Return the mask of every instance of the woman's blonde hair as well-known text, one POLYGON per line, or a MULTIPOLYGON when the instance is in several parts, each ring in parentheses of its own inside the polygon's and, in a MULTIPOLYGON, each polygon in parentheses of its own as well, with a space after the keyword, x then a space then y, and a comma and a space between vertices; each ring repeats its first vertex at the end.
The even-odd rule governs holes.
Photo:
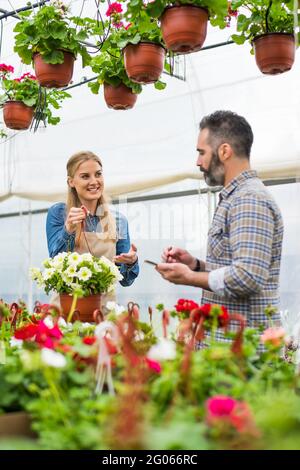
MULTIPOLYGON (((110 201, 107 195, 103 192, 97 203, 97 209, 100 205, 102 209, 99 217, 99 221, 102 227, 102 232, 107 232, 106 237, 110 239, 116 239, 116 224, 115 219, 111 213, 109 206, 110 201)), ((81 151, 71 156, 68 161, 66 166, 67 172, 67 176, 73 178, 77 170, 82 163, 91 160, 97 162, 102 170, 102 163, 100 158, 92 152, 88 151, 81 151)), ((77 193, 76 188, 71 187, 68 182, 68 190, 66 208, 67 215, 72 207, 81 207, 82 205, 77 193)), ((79 243, 81 229, 79 224, 76 229, 75 246, 79 243)))

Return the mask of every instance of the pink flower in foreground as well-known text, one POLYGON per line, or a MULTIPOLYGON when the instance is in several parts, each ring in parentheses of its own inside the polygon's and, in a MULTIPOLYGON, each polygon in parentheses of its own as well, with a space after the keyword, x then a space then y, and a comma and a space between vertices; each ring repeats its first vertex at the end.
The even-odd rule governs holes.
POLYGON ((106 16, 112 16, 110 15, 115 14, 122 13, 123 9, 121 4, 117 2, 115 2, 111 4, 106 12, 106 16))
POLYGON ((230 397, 219 395, 221 396, 216 396, 208 400, 206 404, 207 410, 210 416, 213 417, 227 416, 230 415, 237 403, 237 401, 230 397))
POLYGON ((13 73, 14 71, 14 67, 10 65, 7 65, 3 63, 1 64, 0 65, 0 71, 3 72, 13 73))
POLYGON ((161 371, 161 364, 158 362, 150 359, 146 357, 145 360, 149 368, 150 369, 159 374, 161 371))
POLYGON ((270 327, 264 331, 260 338, 262 343, 271 345, 276 347, 280 347, 283 345, 285 334, 285 330, 281 327, 270 327))

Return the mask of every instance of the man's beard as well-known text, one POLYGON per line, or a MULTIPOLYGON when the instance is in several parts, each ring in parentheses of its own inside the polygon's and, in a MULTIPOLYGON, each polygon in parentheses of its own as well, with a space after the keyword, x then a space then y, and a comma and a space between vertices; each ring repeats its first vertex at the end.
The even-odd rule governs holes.
POLYGON ((208 186, 224 186, 225 180, 225 175, 224 166, 220 161, 217 152, 212 152, 212 156, 210 164, 208 169, 206 170, 202 167, 200 165, 200 171, 203 172, 205 181, 208 186))

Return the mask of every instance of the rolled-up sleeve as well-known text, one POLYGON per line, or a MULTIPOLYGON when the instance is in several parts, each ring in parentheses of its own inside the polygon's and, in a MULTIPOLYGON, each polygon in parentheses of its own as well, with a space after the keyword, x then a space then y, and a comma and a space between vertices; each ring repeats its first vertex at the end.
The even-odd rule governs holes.
POLYGON ((73 251, 74 247, 75 239, 75 234, 69 234, 66 230, 64 225, 65 219, 65 204, 59 203, 51 207, 48 211, 46 224, 47 242, 48 246, 49 256, 52 257, 62 252, 73 251))
POLYGON ((257 195, 244 195, 235 200, 229 212, 229 240, 232 257, 232 263, 224 270, 224 296, 231 298, 247 297, 259 292, 264 286, 269 276, 269 271, 271 263, 273 238, 275 223, 273 211, 267 201, 257 195))

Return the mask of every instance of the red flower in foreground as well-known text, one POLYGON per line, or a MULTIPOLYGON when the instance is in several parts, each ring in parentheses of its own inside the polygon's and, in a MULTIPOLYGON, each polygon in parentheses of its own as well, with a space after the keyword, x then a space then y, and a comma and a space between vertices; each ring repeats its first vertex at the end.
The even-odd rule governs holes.
POLYGON ((221 326, 225 326, 229 319, 229 314, 227 310, 224 306, 215 305, 211 304, 205 304, 199 308, 204 317, 208 319, 213 319, 211 318, 217 317, 218 319, 218 326, 223 327, 221 326))
POLYGON ((20 78, 19 80, 22 80, 26 78, 34 80, 36 80, 36 77, 30 73, 24 73, 20 78))
POLYGON ((206 418, 207 424, 211 426, 226 425, 226 424, 234 428, 239 433, 248 433, 253 435, 257 435, 257 430, 250 410, 247 403, 236 400, 231 397, 219 395, 209 399, 206 403, 206 407, 207 413, 206 418))
POLYGON ((122 13, 123 9, 121 4, 117 2, 111 3, 107 11, 106 12, 106 16, 110 16, 114 14, 122 13))
POLYGON ((48 328, 43 321, 40 321, 36 324, 30 324, 20 328, 16 330, 14 335, 16 339, 21 339, 25 340, 30 339, 34 339, 36 343, 42 346, 50 349, 54 349, 56 343, 64 336, 56 324, 53 328, 48 328))
POLYGON ((13 73, 14 71, 14 67, 10 65, 7 65, 3 63, 1 64, 0 65, 0 72, 13 73))
POLYGON ((189 313, 193 310, 199 308, 199 305, 192 300, 183 299, 179 299, 177 302, 177 304, 175 306, 177 312, 180 312, 189 313))
POLYGON ((82 342, 87 345, 93 345, 96 341, 97 338, 94 336, 87 336, 83 338, 82 342))
POLYGON ((145 360, 145 361, 149 368, 150 369, 155 372, 159 374, 161 371, 161 364, 158 362, 150 359, 146 357, 145 360))

